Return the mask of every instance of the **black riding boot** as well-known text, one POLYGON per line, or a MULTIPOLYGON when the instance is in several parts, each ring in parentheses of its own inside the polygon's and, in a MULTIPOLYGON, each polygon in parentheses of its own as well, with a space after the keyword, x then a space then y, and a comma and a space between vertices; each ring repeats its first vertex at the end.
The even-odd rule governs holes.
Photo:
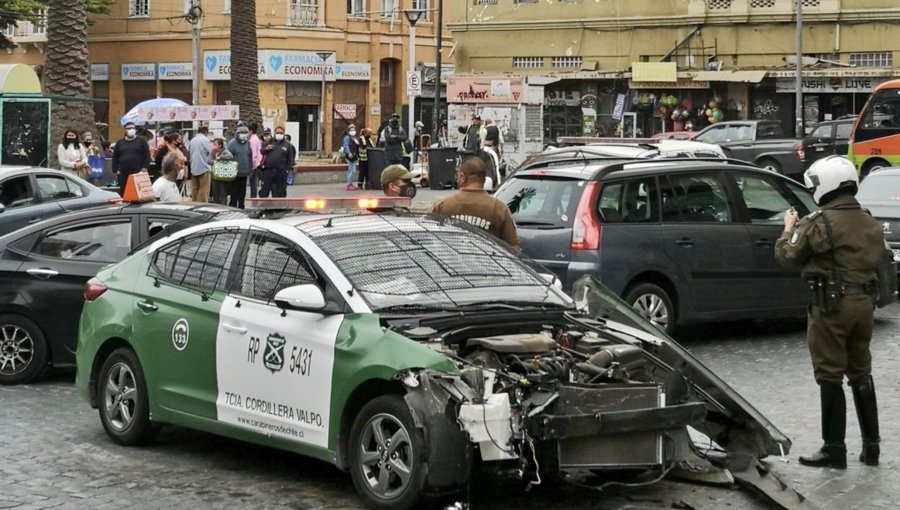
POLYGON ((873 380, 871 375, 851 386, 862 438, 862 449, 859 460, 869 466, 877 466, 879 462, 880 448, 880 440, 878 416, 876 395, 873 380))
POLYGON ((822 423, 822 436, 824 444, 819 451, 808 457, 800 457, 800 463, 807 466, 846 469, 846 446, 844 442, 846 430, 846 401, 842 382, 820 381, 820 388, 822 423))

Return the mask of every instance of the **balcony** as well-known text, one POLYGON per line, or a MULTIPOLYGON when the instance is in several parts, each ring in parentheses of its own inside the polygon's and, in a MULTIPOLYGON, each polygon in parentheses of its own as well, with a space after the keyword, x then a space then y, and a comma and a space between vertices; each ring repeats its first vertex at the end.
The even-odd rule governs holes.
POLYGON ((314 27, 319 25, 319 6, 313 2, 308 3, 300 2, 292 2, 289 6, 289 17, 288 24, 292 27, 314 27))

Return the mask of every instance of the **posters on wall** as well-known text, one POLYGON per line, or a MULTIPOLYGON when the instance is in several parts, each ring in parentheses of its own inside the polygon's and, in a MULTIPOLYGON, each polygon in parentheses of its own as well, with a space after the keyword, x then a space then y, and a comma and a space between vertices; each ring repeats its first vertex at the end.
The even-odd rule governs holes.
POLYGON ((240 118, 240 110, 238 105, 204 105, 202 106, 175 106, 138 108, 138 121, 145 122, 166 122, 189 121, 213 121, 234 120, 240 118))
POLYGON ((518 109, 507 107, 483 107, 479 109, 479 114, 483 120, 490 118, 495 125, 499 128, 503 136, 504 142, 508 144, 518 142, 518 109))

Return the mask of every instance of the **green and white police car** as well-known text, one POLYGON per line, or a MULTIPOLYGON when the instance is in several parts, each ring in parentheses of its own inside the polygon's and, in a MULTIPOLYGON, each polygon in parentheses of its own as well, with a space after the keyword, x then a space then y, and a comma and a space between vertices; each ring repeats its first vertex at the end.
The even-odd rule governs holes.
POLYGON ((327 461, 348 472, 366 505, 378 509, 411 509, 427 496, 457 490, 467 485, 474 461, 510 468, 529 482, 550 473, 656 470, 664 475, 685 461, 699 465, 712 449, 694 446, 686 427, 696 425, 729 452, 740 452, 742 459, 789 451, 791 442, 749 404, 678 345, 591 279, 580 281, 572 301, 500 241, 460 221, 437 216, 320 213, 291 215, 277 219, 230 220, 191 227, 159 240, 99 274, 86 285, 77 352, 77 389, 98 411, 107 434, 120 445, 137 445, 151 440, 162 424, 178 425, 288 450, 327 461))

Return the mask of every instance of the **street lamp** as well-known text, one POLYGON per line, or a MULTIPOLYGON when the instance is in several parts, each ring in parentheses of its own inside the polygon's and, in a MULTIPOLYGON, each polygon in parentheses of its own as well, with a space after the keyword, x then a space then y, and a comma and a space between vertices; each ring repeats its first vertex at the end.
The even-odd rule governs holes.
POLYGON ((434 83, 435 89, 434 89, 433 122, 433 141, 439 141, 439 132, 441 127, 440 114, 441 71, 442 61, 441 49, 442 47, 442 0, 437 0, 437 17, 435 29, 436 35, 436 49, 434 83))
POLYGON ((802 69, 803 65, 802 60, 802 0, 796 0, 796 57, 795 92, 796 138, 801 139, 805 137, 804 120, 804 111, 802 101, 802 69))
MULTIPOLYGON (((421 20, 426 12, 422 10, 404 10, 403 13, 410 25, 409 56, 409 71, 414 73, 416 64, 415 55, 415 29, 417 22, 421 20)), ((409 107, 408 110, 408 136, 412 137, 414 134, 414 112, 415 96, 409 93, 409 89, 407 86, 409 107)), ((414 164, 411 161, 410 165, 414 164)))
POLYGON ((333 54, 330 52, 317 52, 317 54, 322 61, 322 72, 321 93, 319 118, 321 134, 320 141, 320 154, 326 154, 325 145, 325 137, 326 133, 325 124, 325 113, 326 79, 326 65, 327 59, 333 54))

